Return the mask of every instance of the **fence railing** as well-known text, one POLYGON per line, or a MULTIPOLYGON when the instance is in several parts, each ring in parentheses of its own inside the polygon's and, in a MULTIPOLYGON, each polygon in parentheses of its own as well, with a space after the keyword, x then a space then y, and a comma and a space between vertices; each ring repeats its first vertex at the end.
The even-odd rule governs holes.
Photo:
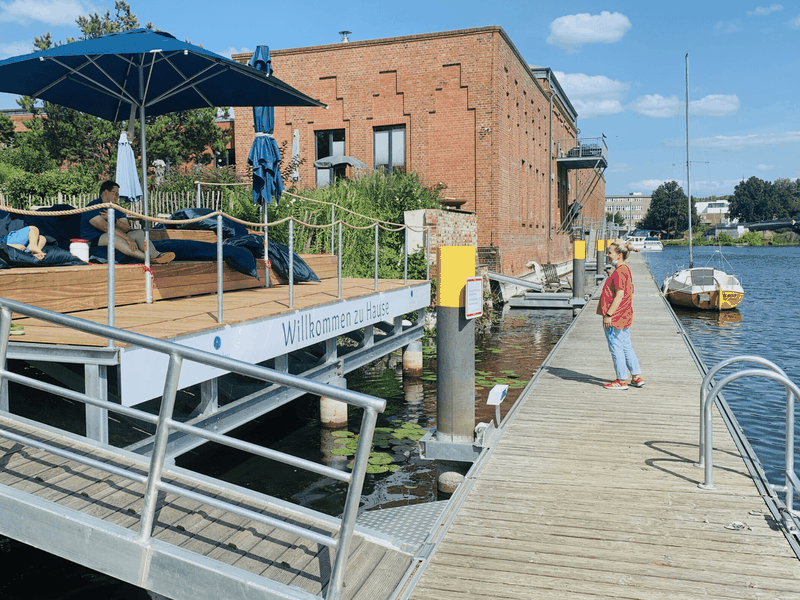
POLYGON ((704 482, 699 486, 705 489, 713 489, 713 444, 712 407, 722 391, 729 383, 745 377, 761 377, 775 381, 783 385, 786 391, 785 443, 784 485, 769 484, 774 492, 785 492, 782 511, 787 529, 794 532, 798 530, 794 519, 800 518, 800 512, 793 510, 794 494, 800 495, 800 480, 794 470, 794 455, 795 399, 800 397, 800 390, 786 375, 783 370, 769 360, 756 356, 737 356, 722 361, 708 371, 703 380, 700 391, 700 419, 699 460, 696 466, 704 468, 704 482), (714 376, 723 368, 735 363, 747 362, 762 365, 767 369, 745 369, 726 376, 718 382, 713 382, 714 376))
MULTIPOLYGON (((148 196, 149 214, 154 215, 168 215, 182 209, 198 207, 227 212, 232 212, 233 205, 231 200, 223 201, 223 191, 216 190, 197 192, 163 192, 156 190, 149 192, 148 196)), ((88 203, 97 198, 96 194, 65 195, 60 193, 51 197, 43 198, 31 195, 27 199, 27 206, 34 208, 50 207, 59 204, 68 204, 76 208, 84 208, 88 203)), ((142 201, 129 203, 131 210, 139 213, 143 212, 142 201)), ((0 191, 0 204, 7 204, 6 199, 0 191)))
MULTIPOLYGON (((92 457, 58 448, 50 444, 2 430, 2 436, 22 444, 26 444, 145 485, 137 539, 145 545, 152 535, 159 492, 166 492, 194 500, 297 535, 329 547, 336 551, 326 598, 332 600, 339 598, 341 590, 378 414, 385 410, 386 401, 365 394, 320 383, 287 373, 213 354, 208 352, 87 321, 0 297, 0 387, 6 380, 64 397, 157 426, 148 474, 141 475, 130 470, 104 463, 92 457), (188 360, 233 373, 331 398, 363 409, 361 428, 352 470, 348 473, 311 461, 177 421, 174 417, 175 400, 183 360, 188 360), (172 431, 179 431, 343 482, 348 485, 343 514, 339 522, 339 537, 330 536, 259 513, 210 495, 164 481, 168 438, 172 431), (160 411, 157 416, 12 372, 5 368, 12 317, 12 312, 168 355, 169 361, 160 411)), ((202 486, 200 479, 190 478, 193 486, 202 486)), ((225 482, 219 481, 215 484, 222 488, 228 487, 225 482)))

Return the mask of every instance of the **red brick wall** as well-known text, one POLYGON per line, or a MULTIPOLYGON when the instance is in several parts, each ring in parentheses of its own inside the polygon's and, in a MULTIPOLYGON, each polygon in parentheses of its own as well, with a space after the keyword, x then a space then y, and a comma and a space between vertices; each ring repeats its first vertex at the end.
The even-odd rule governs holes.
MULTIPOLYGON (((328 105, 328 109, 276 107, 275 138, 290 151, 293 130, 299 130, 301 158, 299 187, 314 187, 315 130, 345 129, 347 154, 374 166, 373 127, 385 125, 406 125, 406 169, 416 172, 427 186, 442 185, 441 196, 466 202, 461 208, 476 214, 478 247, 500 247, 503 273, 518 274, 527 270, 525 264, 532 260, 542 263, 559 262, 571 259, 571 244, 568 234, 557 233, 560 217, 556 180, 550 180, 550 171, 558 173, 550 142, 550 93, 533 75, 501 28, 485 28, 272 51, 273 75, 328 105)), ((237 170, 244 175, 253 135, 252 110, 237 107, 235 123, 237 170)), ((553 141, 576 137, 576 128, 558 101, 553 102, 553 141)), ((246 63, 250 55, 238 55, 233 58, 246 63)), ((604 182, 599 190, 601 200, 604 196, 604 182)), ((595 209, 602 215, 602 200, 595 209)))

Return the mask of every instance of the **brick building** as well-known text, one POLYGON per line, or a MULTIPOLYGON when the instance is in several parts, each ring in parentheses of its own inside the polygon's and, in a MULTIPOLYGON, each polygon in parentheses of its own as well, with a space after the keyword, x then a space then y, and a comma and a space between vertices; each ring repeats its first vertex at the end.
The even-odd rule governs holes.
MULTIPOLYGON (((299 136, 300 156, 306 160, 299 170, 299 187, 314 187, 320 175, 312 165, 315 159, 339 152, 363 161, 368 167, 401 168, 416 172, 427 186, 440 186, 447 201, 477 215, 479 255, 493 255, 505 274, 519 274, 529 270, 524 265, 532 260, 542 263, 568 261, 571 257, 570 229, 562 227, 569 205, 579 198, 584 217, 602 218, 604 194, 605 145, 597 146, 598 156, 587 162, 577 137, 576 113, 550 69, 530 68, 500 26, 272 51, 274 76, 329 105, 325 108, 276 107, 275 138, 290 151, 293 135, 299 136)), ((236 170, 247 173, 246 161, 254 135, 251 109, 235 108, 236 170)), ((246 64, 249 53, 232 57, 246 64)))

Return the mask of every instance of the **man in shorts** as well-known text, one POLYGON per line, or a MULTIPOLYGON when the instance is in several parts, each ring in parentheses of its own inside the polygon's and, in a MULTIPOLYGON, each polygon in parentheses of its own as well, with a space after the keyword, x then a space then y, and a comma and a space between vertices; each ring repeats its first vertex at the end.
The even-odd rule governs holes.
MULTIPOLYGON (((121 211, 115 210, 115 250, 144 262, 145 258, 145 242, 144 231, 139 229, 132 229, 125 214, 121 211)), ((107 209, 98 209, 81 213, 81 237, 86 240, 90 246, 107 246, 109 225, 107 209)), ((106 203, 118 204, 119 198, 119 186, 116 182, 108 180, 101 184, 99 197, 88 204, 87 207, 97 204, 106 203)), ((159 252, 151 245, 151 263, 163 264, 171 262, 176 256, 173 252, 159 252)))

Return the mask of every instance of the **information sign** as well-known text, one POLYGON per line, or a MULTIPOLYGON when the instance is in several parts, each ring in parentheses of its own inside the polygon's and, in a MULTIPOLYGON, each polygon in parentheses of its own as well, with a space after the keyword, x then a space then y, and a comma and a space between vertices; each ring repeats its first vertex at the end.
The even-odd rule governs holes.
POLYGON ((465 318, 470 319, 482 316, 483 299, 482 286, 482 277, 477 276, 467 278, 466 283, 466 293, 465 318))

